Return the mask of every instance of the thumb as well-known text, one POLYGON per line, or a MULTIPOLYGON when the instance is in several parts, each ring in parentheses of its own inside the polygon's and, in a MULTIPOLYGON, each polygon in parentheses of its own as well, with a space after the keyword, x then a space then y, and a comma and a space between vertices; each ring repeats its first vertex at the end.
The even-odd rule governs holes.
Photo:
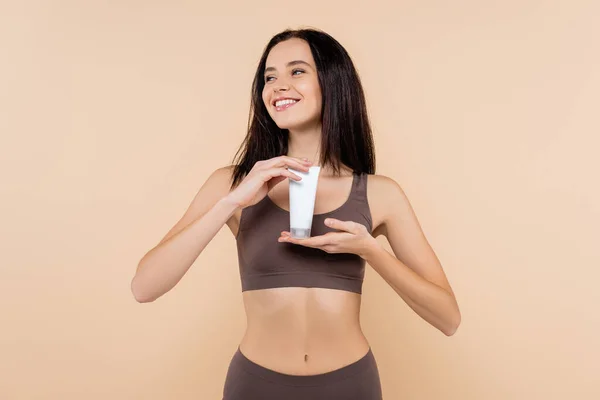
POLYGON ((338 220, 333 218, 328 218, 323 222, 328 226, 334 228, 338 227, 341 221, 338 220))

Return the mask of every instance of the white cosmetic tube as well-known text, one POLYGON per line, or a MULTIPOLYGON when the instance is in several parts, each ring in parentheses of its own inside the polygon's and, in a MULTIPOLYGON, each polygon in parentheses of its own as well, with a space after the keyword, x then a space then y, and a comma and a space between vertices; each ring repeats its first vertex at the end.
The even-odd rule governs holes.
POLYGON ((298 171, 288 168, 288 169, 302 178, 300 181, 289 179, 290 218, 290 233, 293 238, 309 238, 311 234, 311 229, 312 225, 316 193, 320 169, 320 166, 311 166, 307 173, 298 171))

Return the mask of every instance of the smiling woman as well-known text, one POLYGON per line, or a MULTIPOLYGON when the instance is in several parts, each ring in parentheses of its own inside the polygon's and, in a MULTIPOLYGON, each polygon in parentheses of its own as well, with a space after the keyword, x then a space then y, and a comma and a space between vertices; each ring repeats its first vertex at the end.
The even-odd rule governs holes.
MULTIPOLYGON (((319 77, 323 75, 324 71, 317 72, 317 67, 308 43, 300 38, 290 38, 271 49, 268 58, 268 65, 265 58, 265 69, 263 73, 262 89, 261 96, 263 104, 272 106, 266 109, 272 120, 277 124, 278 130, 287 129, 291 126, 301 124, 315 127, 319 123, 321 116, 322 95, 319 77)), ((255 95, 258 87, 254 86, 255 95)), ((315 136, 316 131, 312 130, 315 136)))
POLYGON ((362 85, 351 59, 343 46, 328 34, 314 29, 285 30, 272 38, 264 50, 253 81, 249 129, 232 165, 216 169, 202 186, 184 215, 157 245, 142 258, 131 286, 137 301, 153 301, 175 286, 223 225, 227 224, 236 239, 241 286, 247 319, 247 329, 231 359, 223 389, 223 399, 299 400, 303 399, 382 400, 382 391, 376 359, 360 325, 362 286, 367 262, 419 316, 447 335, 452 335, 460 323, 460 314, 454 295, 436 256, 425 238, 408 200, 399 185, 390 178, 375 174, 374 146, 362 85), (289 234, 289 181, 302 179, 290 170, 307 172, 312 164, 320 166, 310 239, 293 239, 289 234), (395 256, 384 250, 374 238, 383 234, 393 246, 395 256))

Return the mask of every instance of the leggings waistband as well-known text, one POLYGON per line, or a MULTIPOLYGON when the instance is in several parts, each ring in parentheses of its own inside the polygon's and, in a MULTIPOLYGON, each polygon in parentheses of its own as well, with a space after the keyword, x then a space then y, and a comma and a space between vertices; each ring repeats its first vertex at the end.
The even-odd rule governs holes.
POLYGON ((348 365, 332 371, 314 375, 292 375, 283 373, 269 369, 258 364, 247 358, 240 350, 239 346, 233 357, 232 364, 240 367, 247 372, 251 374, 269 381, 279 384, 291 386, 323 386, 364 372, 377 365, 374 356, 370 347, 367 353, 360 359, 348 365))

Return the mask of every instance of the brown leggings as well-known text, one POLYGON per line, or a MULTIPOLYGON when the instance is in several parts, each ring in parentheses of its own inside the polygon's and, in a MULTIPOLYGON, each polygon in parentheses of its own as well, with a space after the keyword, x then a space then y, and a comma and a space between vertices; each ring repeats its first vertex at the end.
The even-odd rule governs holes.
POLYGON ((226 377, 223 394, 223 400, 354 400, 382 400, 382 390, 376 361, 370 348, 366 355, 354 363, 329 372, 315 375, 288 375, 264 367, 255 363, 243 355, 238 347, 231 360, 226 377))

